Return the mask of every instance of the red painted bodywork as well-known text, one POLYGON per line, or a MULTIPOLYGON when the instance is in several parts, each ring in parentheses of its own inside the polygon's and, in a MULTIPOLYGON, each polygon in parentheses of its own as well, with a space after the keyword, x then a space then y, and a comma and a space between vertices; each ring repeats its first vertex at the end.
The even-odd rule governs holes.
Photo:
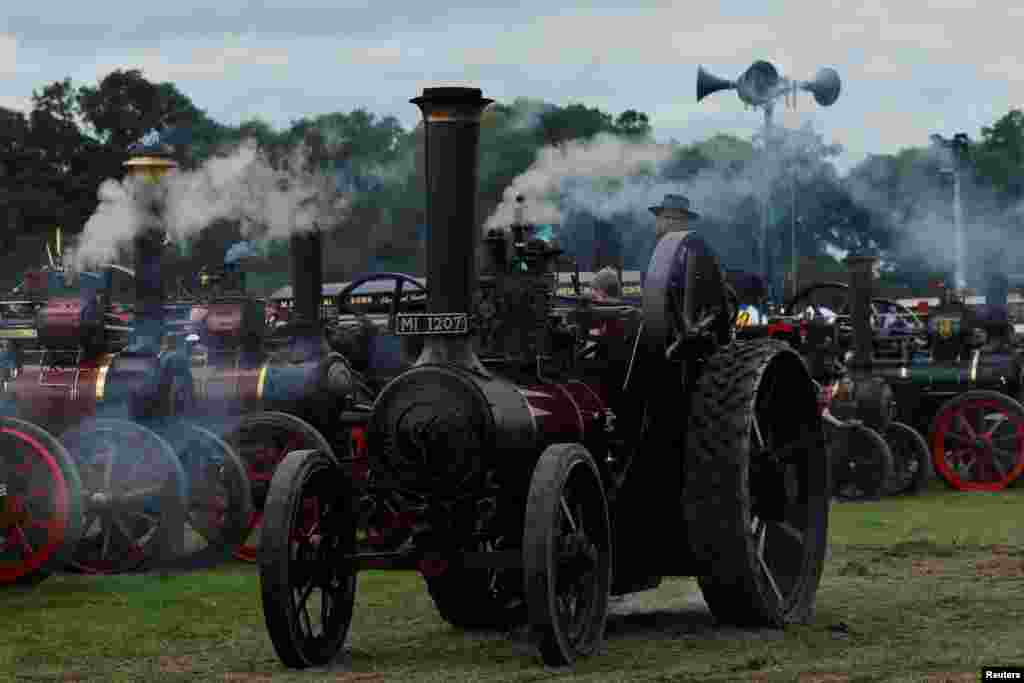
POLYGON ((85 357, 78 366, 45 368, 37 364, 24 366, 13 382, 12 391, 16 398, 19 417, 38 424, 50 431, 60 431, 80 421, 96 415, 97 404, 102 398, 105 390, 106 374, 113 358, 113 354, 103 354, 96 357, 85 357))
POLYGON ((600 388, 580 381, 573 380, 565 383, 554 383, 533 385, 520 390, 529 405, 531 413, 537 426, 538 435, 544 443, 567 442, 586 443, 591 431, 602 423, 607 407, 607 398, 601 395, 600 388))

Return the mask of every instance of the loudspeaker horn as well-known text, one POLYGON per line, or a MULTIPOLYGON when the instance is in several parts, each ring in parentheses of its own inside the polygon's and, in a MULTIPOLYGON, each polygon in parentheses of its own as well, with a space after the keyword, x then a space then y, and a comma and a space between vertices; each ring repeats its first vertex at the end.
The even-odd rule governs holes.
POLYGON ((736 85, 740 99, 746 103, 755 106, 763 105, 774 99, 778 94, 781 80, 776 67, 767 61, 760 60, 753 63, 738 79, 736 85))
POLYGON ((718 91, 736 88, 736 83, 728 79, 721 78, 710 74, 701 66, 699 65, 697 79, 697 100, 698 102, 708 95, 718 91))
POLYGON ((818 104, 826 107, 832 105, 837 99, 841 90, 841 83, 840 78, 836 70, 828 67, 824 67, 819 70, 812 81, 803 82, 799 84, 800 88, 811 93, 818 104))

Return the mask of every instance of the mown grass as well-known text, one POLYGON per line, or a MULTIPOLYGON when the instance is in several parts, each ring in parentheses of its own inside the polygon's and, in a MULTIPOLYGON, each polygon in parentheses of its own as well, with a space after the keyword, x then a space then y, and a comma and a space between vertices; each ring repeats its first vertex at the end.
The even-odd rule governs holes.
POLYGON ((530 681, 555 678, 576 681, 810 681, 843 680, 825 674, 845 675, 854 681, 954 680, 954 673, 975 676, 982 665, 1024 663, 1024 488, 998 494, 959 494, 935 488, 921 496, 833 506, 831 550, 818 600, 818 615, 813 624, 776 631, 747 632, 717 627, 701 603, 695 582, 684 579, 667 580, 660 588, 615 603, 604 652, 565 673, 540 666, 523 634, 462 634, 439 620, 418 576, 405 572, 369 572, 360 575, 360 593, 347 653, 329 670, 291 672, 279 665, 264 628, 254 567, 234 564, 203 572, 169 576, 55 577, 33 588, 1 591, 0 681, 445 681, 530 681))

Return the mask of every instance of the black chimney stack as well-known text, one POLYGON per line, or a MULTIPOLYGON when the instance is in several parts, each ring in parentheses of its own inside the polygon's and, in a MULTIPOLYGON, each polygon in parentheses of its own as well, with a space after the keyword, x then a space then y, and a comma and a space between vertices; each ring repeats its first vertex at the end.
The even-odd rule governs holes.
POLYGON ((853 348, 854 354, 852 366, 867 367, 871 365, 873 360, 873 333, 871 325, 871 303, 874 296, 874 268, 878 261, 877 256, 870 254, 849 255, 845 260, 849 273, 849 287, 851 322, 853 334, 853 348))
MULTIPOLYGON (((424 122, 427 218, 428 232, 427 259, 428 313, 471 313, 474 293, 477 287, 476 257, 481 238, 481 226, 477 225, 478 154, 480 123, 483 111, 493 101, 482 97, 482 91, 475 88, 442 87, 424 89, 422 96, 412 100, 421 110, 424 122)), ((422 355, 416 363, 452 362, 474 367, 479 365, 467 337, 450 335, 427 336, 422 355)))
POLYGON ((308 232, 296 233, 290 237, 291 274, 294 306, 293 313, 297 328, 308 330, 311 335, 319 332, 323 280, 321 234, 317 228, 308 232))

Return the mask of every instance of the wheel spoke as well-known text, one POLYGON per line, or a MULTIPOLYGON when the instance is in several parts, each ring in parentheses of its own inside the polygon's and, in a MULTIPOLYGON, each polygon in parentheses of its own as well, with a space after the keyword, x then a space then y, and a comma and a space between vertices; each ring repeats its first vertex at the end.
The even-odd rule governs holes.
POLYGON ((24 553, 25 558, 31 557, 35 552, 35 550, 29 542, 27 537, 23 530, 20 526, 16 526, 10 534, 11 537, 16 540, 16 545, 19 546, 24 553))
POLYGON ((756 441, 755 447, 759 453, 767 450, 767 445, 760 427, 759 420, 756 414, 752 414, 751 419, 752 431, 756 441))
POLYGON ((967 433, 969 439, 973 440, 977 438, 977 436, 973 426, 965 415, 961 412, 956 414, 965 430, 967 433))
POLYGON ((961 435, 959 433, 950 431, 945 434, 945 437, 950 440, 956 442, 960 444, 969 444, 970 440, 968 438, 961 435))
POLYGON ((573 533, 578 533, 577 525, 571 513, 567 502, 564 496, 560 496, 560 504, 562 512, 569 524, 573 533))
POLYGON ((754 530, 754 534, 757 546, 756 551, 758 557, 763 559, 766 539, 767 526, 765 521, 761 519, 758 519, 758 523, 754 530))
POLYGON ((776 595, 780 603, 785 601, 774 576, 767 564, 763 555, 759 554, 758 559, 760 565, 773 591, 776 595))
POLYGON ((113 524, 108 514, 106 519, 101 522, 103 540, 100 553, 100 558, 101 560, 107 557, 109 552, 112 534, 113 524))
POLYGON ((804 541, 804 535, 802 531, 798 529, 789 522, 783 521, 776 521, 771 523, 781 531, 791 540, 803 545, 804 541))
POLYGON ((309 577, 308 582, 300 592, 296 605, 298 610, 306 610, 308 600, 312 592, 315 587, 315 583, 311 577, 309 577))
POLYGON ((991 463, 999 472, 1001 477, 1005 478, 1008 473, 1004 464, 1000 457, 1005 458, 1011 463, 1016 460, 1016 454, 1002 449, 992 449, 991 463))

